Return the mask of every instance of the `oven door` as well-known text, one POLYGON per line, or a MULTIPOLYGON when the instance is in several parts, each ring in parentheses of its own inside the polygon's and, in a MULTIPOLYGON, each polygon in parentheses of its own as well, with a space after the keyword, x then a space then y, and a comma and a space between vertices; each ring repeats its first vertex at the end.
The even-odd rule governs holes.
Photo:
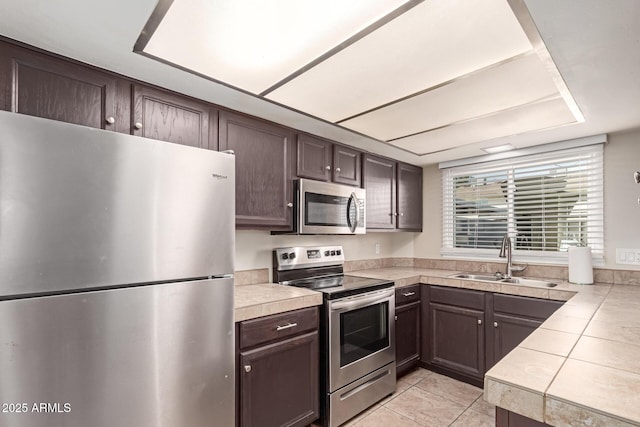
POLYGON ((394 323, 395 305, 394 288, 364 293, 328 302, 329 368, 329 391, 332 392, 368 374, 385 365, 395 361, 395 338, 394 323))
POLYGON ((362 234, 366 233, 365 214, 365 193, 364 189, 328 183, 300 179, 298 183, 298 221, 300 234, 362 234))

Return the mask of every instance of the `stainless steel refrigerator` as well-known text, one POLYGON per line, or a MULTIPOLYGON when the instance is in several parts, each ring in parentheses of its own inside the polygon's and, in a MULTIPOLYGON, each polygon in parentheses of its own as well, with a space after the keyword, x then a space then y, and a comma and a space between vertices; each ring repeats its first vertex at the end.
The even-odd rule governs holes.
POLYGON ((233 306, 235 165, 232 155, 0 111, 0 406, 0 427, 172 427, 233 426, 234 422, 234 349, 233 306))

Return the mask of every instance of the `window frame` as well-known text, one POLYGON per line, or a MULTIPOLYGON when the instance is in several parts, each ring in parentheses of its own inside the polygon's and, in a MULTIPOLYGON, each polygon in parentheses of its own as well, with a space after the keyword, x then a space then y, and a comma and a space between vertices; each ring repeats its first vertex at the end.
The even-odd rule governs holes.
MULTIPOLYGON (((530 160, 536 162, 555 157, 560 161, 578 153, 592 153, 589 168, 590 176, 596 179, 595 183, 588 186, 588 200, 595 205, 589 207, 591 216, 587 218, 589 228, 596 231, 586 234, 589 241, 587 245, 592 247, 593 264, 604 265, 604 241, 604 154, 603 145, 606 141, 606 134, 574 140, 543 145, 492 155, 441 163, 442 217, 441 248, 440 253, 443 258, 502 260, 498 255, 499 249, 487 248, 454 247, 455 235, 454 177, 466 175, 475 170, 491 168, 500 171, 504 170, 506 175, 511 171, 507 186, 516 185, 512 174, 515 169, 510 163, 530 160)), ((568 251, 551 251, 518 249, 514 247, 513 254, 517 258, 517 262, 564 264, 568 263, 568 251)), ((507 207, 507 231, 512 238, 515 234, 515 204, 512 197, 512 188, 506 201, 507 207)))

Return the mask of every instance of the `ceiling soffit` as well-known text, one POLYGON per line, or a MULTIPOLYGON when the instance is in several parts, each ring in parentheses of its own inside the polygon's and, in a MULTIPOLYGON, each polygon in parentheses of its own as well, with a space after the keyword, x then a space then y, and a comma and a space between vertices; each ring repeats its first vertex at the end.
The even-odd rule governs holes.
POLYGON ((582 122, 583 118, 536 29, 522 0, 443 0, 417 1, 325 2, 322 9, 302 10, 297 0, 283 0, 279 10, 255 1, 161 0, 134 48, 144 54, 249 93, 368 136, 420 156, 508 136, 582 122))

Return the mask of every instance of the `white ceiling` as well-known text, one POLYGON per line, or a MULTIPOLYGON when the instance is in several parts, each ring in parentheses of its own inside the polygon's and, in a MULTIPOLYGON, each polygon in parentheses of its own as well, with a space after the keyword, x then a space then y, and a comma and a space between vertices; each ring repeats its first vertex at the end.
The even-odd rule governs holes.
MULTIPOLYGON (((346 87, 364 95, 355 97, 353 102, 339 102, 340 108, 331 108, 332 99, 319 99, 315 105, 293 106, 310 114, 303 114, 269 101, 169 66, 132 52, 133 45, 156 5, 154 0, 96 2, 87 0, 62 0, 54 2, 35 0, 0 0, 0 34, 33 45, 135 78, 360 148, 416 164, 426 164, 483 154, 480 148, 507 143, 522 147, 595 134, 615 132, 640 126, 640 2, 633 0, 617 0, 614 8, 608 0, 537 0, 524 2, 563 80, 585 119, 585 123, 556 127, 559 122, 575 121, 575 113, 558 92, 558 75, 551 74, 551 81, 521 70, 549 66, 542 55, 527 54, 527 40, 510 37, 506 42, 488 28, 489 39, 457 56, 454 48, 481 39, 477 34, 451 33, 446 42, 434 46, 422 45, 421 52, 448 54, 462 79, 452 81, 450 85, 438 86, 436 82, 448 79, 440 75, 437 63, 428 68, 428 79, 416 80, 413 76, 425 76, 425 60, 413 67, 387 71, 401 73, 403 78, 379 91, 369 84, 376 79, 343 80, 346 87), (343 122, 338 126, 330 123, 365 111, 368 105, 378 105, 435 86, 433 90, 343 122), (530 133, 532 119, 551 129, 530 133), (492 94, 485 103, 468 102, 484 94, 492 94), (435 153, 419 156, 406 151, 423 152, 425 146, 435 153), (511 68, 510 78, 497 78, 511 68), (414 136, 393 140, 399 135, 408 135, 415 132, 414 136), (491 66, 514 55, 516 59, 491 66), (390 144, 378 140, 392 140, 390 144)), ((504 13, 499 1, 495 10, 479 10, 475 13, 449 14, 458 27, 469 31, 484 23, 488 15, 504 13)), ((311 69, 327 66, 333 81, 339 81, 349 65, 339 54, 311 69)), ((299 79, 294 79, 267 96, 285 104, 304 101, 304 97, 287 95, 287 86, 299 79)), ((273 80, 272 75, 251 76, 256 92, 273 80)), ((373 21, 387 10, 384 5, 400 3, 380 1, 381 7, 364 20, 373 21)), ((375 39, 375 32, 351 46, 358 49, 375 39)), ((431 7, 449 7, 456 2, 430 0, 431 7)), ((404 54, 417 55, 418 43, 409 43, 404 54)), ((406 13, 383 28, 403 18, 407 20, 400 30, 412 28, 407 24, 413 16, 406 13)), ((429 29, 444 24, 454 25, 442 19, 430 23, 429 29)), ((314 58, 321 49, 305 51, 308 58, 314 58)), ((360 61, 374 61, 376 55, 360 57, 360 61)), ((476 7, 486 2, 465 2, 476 7)), ((314 84, 298 86, 308 91, 314 84)), ((392 80, 382 74, 382 82, 392 80)), ((344 29, 353 23, 343 22, 344 29)), ((329 95, 341 92, 339 87, 329 95)), ((424 18, 415 24, 425 24, 424 18)))

